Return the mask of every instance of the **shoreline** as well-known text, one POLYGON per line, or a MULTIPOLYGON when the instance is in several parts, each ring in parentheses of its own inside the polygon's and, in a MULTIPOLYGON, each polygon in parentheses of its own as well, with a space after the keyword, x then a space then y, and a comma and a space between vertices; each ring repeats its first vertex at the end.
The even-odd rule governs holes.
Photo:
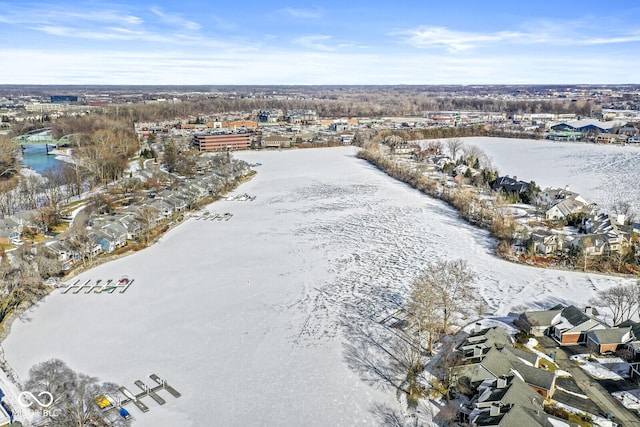
MULTIPOLYGON (((150 248, 159 242, 168 232, 177 228, 186 222, 190 218, 184 218, 184 211, 181 215, 183 219, 178 222, 177 218, 162 226, 158 227, 159 232, 150 243, 142 247, 137 245, 133 246, 128 245, 124 247, 124 251, 106 255, 105 257, 96 259, 90 266, 80 266, 69 271, 60 280, 65 281, 94 268, 150 248)), ((46 298, 58 288, 50 286, 45 294, 35 300, 35 298, 7 314, 0 324, 0 368, 10 379, 14 379, 17 375, 4 359, 4 351, 2 344, 11 332, 14 321, 46 298), (9 370, 5 370, 5 366, 9 366, 9 370)), ((225 195, 239 187, 253 178, 257 172, 252 169, 253 173, 249 173, 233 182, 231 187, 218 195, 203 199, 204 204, 199 205, 194 209, 187 211, 189 213, 194 212, 204 207, 211 205, 224 198, 225 195)), ((31 168, 25 168, 36 174, 31 168)))
MULTIPOLYGON (((567 266, 543 264, 521 260, 518 255, 511 255, 500 249, 505 242, 511 244, 505 238, 500 236, 498 232, 494 227, 495 220, 488 223, 481 218, 477 220, 477 216, 472 218, 471 214, 465 215, 463 211, 464 205, 459 206, 458 196, 463 192, 457 189, 439 190, 435 181, 424 176, 416 177, 410 169, 399 167, 388 157, 368 151, 363 149, 356 155, 395 180, 402 182, 430 197, 443 202, 455 209, 460 219, 473 226, 488 232, 494 243, 492 252, 499 259, 515 264, 543 269, 591 274, 628 279, 629 278, 637 278, 639 274, 593 270, 587 271, 567 266)), ((499 216, 500 220, 504 220, 498 211, 493 210, 490 214, 499 216)))

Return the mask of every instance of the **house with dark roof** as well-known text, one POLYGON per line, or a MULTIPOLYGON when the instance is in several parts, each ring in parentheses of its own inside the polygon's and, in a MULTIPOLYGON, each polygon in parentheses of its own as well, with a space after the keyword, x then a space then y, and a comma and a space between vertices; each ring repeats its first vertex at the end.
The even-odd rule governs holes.
POLYGON ((466 337, 462 343, 457 346, 456 350, 464 361, 481 361, 491 348, 496 348, 501 349, 507 346, 513 346, 513 341, 510 335, 504 329, 497 327, 483 329, 478 322, 474 327, 473 331, 466 337))
POLYGON ((461 407, 460 411, 461 419, 473 426, 538 427, 573 427, 577 425, 544 413, 544 399, 529 387, 516 375, 502 377, 492 381, 486 381, 478 387, 478 392, 469 405, 461 407))
POLYGON ((590 306, 583 311, 572 305, 561 310, 560 322, 554 325, 550 328, 549 335, 551 336, 562 345, 581 344, 585 344, 587 340, 586 333, 592 330, 609 328, 605 323, 595 317, 595 312, 590 306))
POLYGON ((555 373, 545 370, 532 367, 522 363, 512 363, 512 372, 528 385, 536 392, 545 398, 551 398, 555 389, 556 381, 556 377, 555 373))
POLYGON ((554 391, 556 378, 554 373, 537 368, 539 361, 537 355, 525 356, 526 351, 507 346, 500 349, 494 347, 489 349, 483 356, 481 360, 477 359, 471 359, 461 360, 461 365, 452 368, 452 381, 458 390, 464 393, 473 390, 486 380, 492 381, 503 376, 516 375, 534 390, 544 397, 551 397, 554 391))
POLYGON ((587 333, 587 337, 586 346, 592 351, 596 353, 614 352, 623 347, 627 343, 634 339, 631 327, 620 327, 592 330, 587 333))
POLYGON ((551 327, 559 323, 564 306, 558 305, 548 310, 532 311, 528 311, 523 313, 514 321, 514 325, 524 332, 536 336, 542 336, 546 334, 551 327))
POLYGON ((629 359, 636 362, 640 361, 640 322, 636 322, 632 320, 626 320, 616 326, 622 328, 631 328, 632 339, 625 344, 625 348, 630 352, 629 359))
POLYGON ((490 184, 493 191, 501 191, 508 195, 511 194, 517 194, 519 195, 525 193, 528 189, 530 184, 528 182, 522 181, 517 180, 517 176, 512 178, 508 176, 499 177, 494 181, 490 184))

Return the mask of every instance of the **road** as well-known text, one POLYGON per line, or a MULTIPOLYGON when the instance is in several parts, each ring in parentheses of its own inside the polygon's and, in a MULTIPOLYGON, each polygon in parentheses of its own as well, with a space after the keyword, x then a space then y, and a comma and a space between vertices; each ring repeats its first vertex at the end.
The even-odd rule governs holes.
POLYGON ((617 422, 623 426, 635 426, 640 424, 640 419, 634 414, 627 409, 600 384, 590 376, 574 362, 568 358, 573 352, 571 348, 561 347, 556 348, 557 344, 549 338, 543 337, 546 339, 537 339, 549 350, 555 349, 555 361, 561 369, 570 373, 578 385, 591 400, 606 413, 612 414, 617 422))

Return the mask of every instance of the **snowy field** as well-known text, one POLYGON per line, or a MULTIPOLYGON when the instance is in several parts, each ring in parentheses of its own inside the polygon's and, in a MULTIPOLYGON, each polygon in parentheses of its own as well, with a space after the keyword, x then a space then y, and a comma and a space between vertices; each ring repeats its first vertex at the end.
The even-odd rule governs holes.
POLYGON ((484 150, 502 175, 517 176, 520 180, 535 181, 541 188, 550 187, 562 187, 569 185, 570 189, 586 196, 588 200, 596 203, 606 212, 610 211, 611 204, 618 200, 628 201, 633 206, 636 213, 640 214, 640 188, 637 184, 637 173, 640 169, 640 148, 639 144, 623 146, 611 145, 603 145, 569 142, 555 142, 547 140, 529 140, 498 138, 473 137, 461 139, 467 144, 475 145, 484 150))
POLYGON ((61 294, 59 290, 14 323, 11 334, 3 344, 7 360, 23 379, 32 364, 54 357, 62 358, 72 368, 137 390, 132 382, 156 373, 183 394, 178 400, 161 391, 168 403, 161 407, 148 400, 151 410, 146 415, 131 407, 137 426, 263 426, 379 426, 397 409, 396 392, 375 379, 369 357, 370 331, 402 301, 411 280, 425 263, 440 257, 466 259, 478 275, 479 292, 495 315, 506 316, 512 307, 523 303, 538 310, 559 303, 585 304, 596 291, 626 281, 605 276, 539 269, 507 262, 493 256, 489 234, 463 223, 452 209, 396 181, 356 157, 354 148, 323 149, 241 153, 237 156, 252 163, 260 162, 255 178, 235 191, 257 196, 253 202, 219 201, 208 209, 234 213, 230 221, 203 221, 192 218, 168 233, 153 247, 79 275, 80 280, 118 278, 125 273, 136 281, 124 294, 61 294))
POLYGON ((570 355, 570 359, 577 362, 579 366, 593 377, 597 379, 606 379, 619 380, 629 377, 629 373, 630 367, 629 363, 618 357, 597 357, 587 354, 570 355))

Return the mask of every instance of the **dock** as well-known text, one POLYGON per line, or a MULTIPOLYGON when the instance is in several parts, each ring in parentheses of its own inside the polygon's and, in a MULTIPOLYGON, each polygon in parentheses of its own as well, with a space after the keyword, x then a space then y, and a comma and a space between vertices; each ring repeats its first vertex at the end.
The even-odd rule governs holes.
POLYGON ((65 294, 72 288, 77 286, 77 285, 80 281, 80 279, 78 279, 71 285, 69 285, 61 291, 63 292, 61 293, 65 294))
POLYGON ((137 380, 133 383, 136 385, 141 389, 155 401, 160 405, 162 405, 166 403, 164 399, 157 394, 156 395, 155 390, 162 389, 162 386, 151 389, 145 384, 140 380, 137 380))
MULTIPOLYGON (((144 413, 148 412, 149 408, 142 402, 138 399, 138 396, 134 395, 134 394, 124 387, 120 387, 119 390, 123 395, 130 399, 129 402, 131 402, 137 407, 144 413)), ((122 401, 121 404, 124 405, 126 401, 122 401)))
POLYGON ((174 397, 177 398, 182 395, 172 387, 168 385, 166 381, 159 378, 155 373, 149 376, 155 384, 153 387, 150 387, 141 380, 134 381, 134 383, 141 391, 135 394, 125 387, 123 386, 118 388, 119 392, 124 396, 124 400, 119 397, 115 399, 111 398, 109 400, 114 402, 113 406, 105 410, 119 409, 131 403, 133 403, 141 412, 146 413, 151 409, 141 400, 147 396, 148 396, 152 399, 159 405, 164 405, 167 401, 157 393, 160 391, 165 390, 174 397))
POLYGON ((109 279, 105 281, 98 279, 92 285, 92 279, 88 279, 80 286, 80 279, 77 279, 74 283, 61 288, 61 293, 66 294, 70 293, 77 294, 81 293, 84 289, 84 294, 111 294, 115 293, 116 289, 120 289, 118 293, 124 293, 131 285, 134 281, 134 279, 130 279, 126 276, 122 276, 120 280, 109 279))
POLYGON ((166 381, 159 378, 156 374, 152 374, 151 376, 150 374, 150 378, 157 383, 163 386, 173 397, 178 398, 182 395, 174 389, 172 388, 174 387, 169 386, 166 381))
POLYGON ((75 290, 74 289, 73 294, 77 294, 78 293, 84 288, 91 282, 91 279, 88 279, 83 285, 79 287, 75 290))

